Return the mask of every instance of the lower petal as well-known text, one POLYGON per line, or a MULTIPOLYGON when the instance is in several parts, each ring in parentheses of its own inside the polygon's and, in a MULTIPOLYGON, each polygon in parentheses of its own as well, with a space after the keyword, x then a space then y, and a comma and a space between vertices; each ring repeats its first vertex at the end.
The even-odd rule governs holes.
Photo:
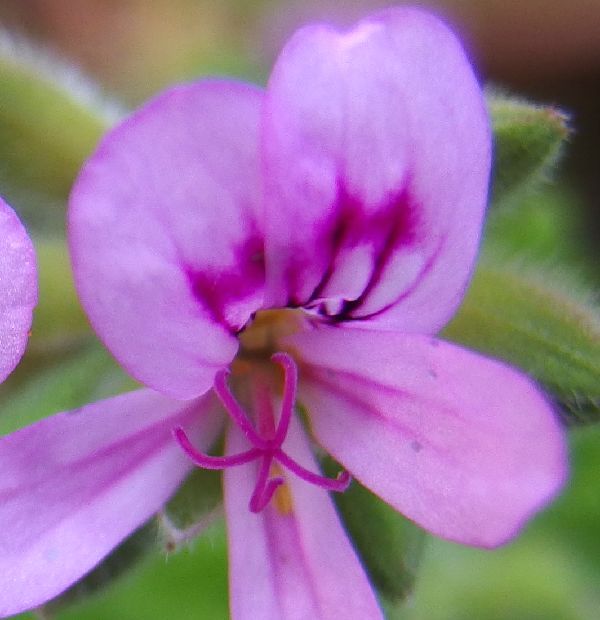
POLYGON ((503 364, 427 336, 357 330, 326 328, 294 336, 288 340, 304 362, 299 397, 310 413, 312 429, 319 442, 359 480, 396 509, 436 535, 467 544, 492 548, 507 541, 559 491, 567 474, 566 440, 550 405, 529 378, 503 364))
POLYGON ((211 401, 204 399, 183 403, 171 400, 149 390, 139 390, 53 416, 0 439, 0 616, 5 617, 37 606, 59 594, 91 569, 120 542, 161 508, 180 483, 190 468, 190 462, 170 435, 172 428, 181 424, 189 429, 198 444, 208 446, 216 434, 218 419, 213 415, 211 401))
MULTIPOLYGON (((277 471, 277 476, 284 474, 285 484, 277 490, 270 504, 259 514, 251 513, 247 505, 257 478, 258 462, 225 471, 225 497, 229 542, 231 615, 236 620, 287 620, 292 618, 366 620, 383 618, 367 578, 341 525, 331 500, 326 492, 285 472, 277 471)), ((316 467, 303 433, 294 419, 283 448, 303 466, 315 471, 316 467)), ((228 449, 232 454, 248 447, 240 432, 234 429, 229 432, 228 449)))

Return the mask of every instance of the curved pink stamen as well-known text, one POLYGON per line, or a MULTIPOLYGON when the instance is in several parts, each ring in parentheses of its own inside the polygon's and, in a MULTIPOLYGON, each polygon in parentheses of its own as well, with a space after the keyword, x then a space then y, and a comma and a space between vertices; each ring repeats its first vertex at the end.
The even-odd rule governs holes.
POLYGON ((316 474, 304 468, 279 449, 274 455, 274 458, 299 477, 306 481, 331 491, 342 492, 347 489, 351 481, 351 477, 347 471, 341 471, 335 479, 316 474))
MULTIPOLYGON (((267 506, 278 487, 286 482, 280 477, 269 479, 272 464, 274 459, 297 476, 306 481, 329 491, 344 492, 348 487, 352 479, 347 471, 341 471, 335 479, 319 475, 303 467, 290 457, 281 449, 287 435, 296 399, 298 374, 295 362, 287 353, 280 352, 272 355, 272 360, 283 368, 284 374, 284 383, 280 417, 273 438, 261 437, 231 392, 227 384, 228 371, 222 370, 215 377, 214 390, 232 419, 240 428, 253 446, 249 450, 235 455, 214 457, 204 454, 195 448, 182 428, 178 427, 173 430, 174 437, 193 463, 199 467, 210 469, 222 469, 247 463, 259 458, 261 459, 257 480, 248 508, 253 512, 259 512, 267 506)), ((260 423, 259 428, 273 429, 271 402, 261 392, 256 400, 257 413, 260 423)))
POLYGON ((180 426, 173 430, 173 436, 193 463, 202 468, 217 470, 250 462, 262 455, 261 450, 254 448, 242 453, 236 455, 215 457, 207 455, 197 450, 191 443, 186 433, 180 426))
POLYGON ((295 403, 297 387, 297 366, 291 357, 287 353, 280 352, 273 355, 271 359, 282 367, 284 371, 284 387, 280 418, 274 438, 274 442, 280 447, 287 435, 291 418, 295 403))
POLYGON ((258 448, 266 448, 267 444, 256 432, 243 410, 229 389, 227 385, 226 379, 229 373, 226 369, 217 373, 213 389, 232 418, 245 434, 248 440, 258 448))

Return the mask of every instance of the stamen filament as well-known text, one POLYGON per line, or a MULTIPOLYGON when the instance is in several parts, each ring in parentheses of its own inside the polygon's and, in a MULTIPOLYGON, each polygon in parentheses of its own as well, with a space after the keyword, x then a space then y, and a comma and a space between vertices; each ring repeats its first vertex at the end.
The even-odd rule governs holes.
POLYGON ((344 470, 339 473, 336 479, 330 478, 316 474, 306 469, 300 465, 281 450, 277 450, 274 454, 274 458, 299 477, 308 482, 331 491, 342 492, 346 490, 351 482, 351 478, 348 472, 344 470))
POLYGON ((252 448, 242 453, 236 455, 215 457, 207 455, 197 450, 191 443, 186 433, 180 426, 173 430, 173 434, 176 440, 193 463, 199 467, 214 470, 218 470, 233 466, 241 465, 252 461, 261 455, 262 451, 257 448, 252 448))
POLYGON ((274 442, 279 448, 287 435, 291 418, 295 403, 297 387, 297 369, 296 365, 290 356, 282 351, 273 355, 271 359, 282 367, 284 371, 284 387, 280 418, 274 438, 274 442))
POLYGON ((226 379, 229 374, 227 370, 223 370, 216 373, 215 380, 214 389, 226 410, 245 434, 249 441, 258 448, 264 448, 268 447, 268 443, 263 440, 256 432, 247 417, 244 411, 232 394, 227 385, 226 379))
POLYGON ((269 480, 265 489, 263 493, 261 501, 254 504, 256 505, 250 504, 250 510, 255 513, 261 512, 269 503, 271 500, 278 487, 284 484, 284 479, 279 477, 269 480))

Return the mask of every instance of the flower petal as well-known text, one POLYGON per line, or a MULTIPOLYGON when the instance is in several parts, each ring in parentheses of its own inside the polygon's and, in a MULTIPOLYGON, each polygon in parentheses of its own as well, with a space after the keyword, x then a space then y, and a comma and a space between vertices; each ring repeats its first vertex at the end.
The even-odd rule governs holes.
POLYGON ((288 340, 303 361, 299 397, 310 413, 312 430, 321 444, 366 486, 406 516, 436 535, 463 543, 491 547, 507 541, 538 510, 555 495, 564 482, 567 468, 565 438, 551 407, 529 379, 505 365, 428 336, 323 328, 292 337, 288 340))
POLYGON ((267 306, 304 305, 340 319, 372 319, 365 327, 384 325, 412 332, 434 333, 450 318, 461 298, 475 259, 485 207, 490 163, 490 132, 483 96, 462 49, 453 34, 437 19, 416 9, 395 8, 370 16, 348 32, 340 33, 322 24, 301 29, 283 50, 267 87, 262 138, 267 186, 266 220, 267 306))
POLYGON ((36 606, 57 595, 91 569, 123 539, 160 509, 190 468, 190 463, 170 434, 176 425, 194 426, 198 444, 207 447, 216 434, 216 419, 212 412, 210 399, 184 403, 171 400, 149 390, 139 390, 48 418, 0 439, 0 616, 4 617, 36 606))
POLYGON ((12 371, 20 359, 25 348, 32 319, 32 312, 37 300, 37 288, 35 256, 33 246, 25 230, 13 210, 0 198, 0 383, 12 371))
POLYGON ((159 96, 107 135, 82 172, 71 195, 69 217, 70 244, 77 287, 84 306, 98 334, 119 361, 140 381, 177 399, 198 396, 211 385, 216 371, 231 361, 238 346, 233 334, 261 304, 264 273, 262 235, 257 217, 258 193, 257 134, 262 92, 254 87, 230 81, 206 81, 174 88, 159 96))
MULTIPOLYGON (((258 466, 256 462, 225 471, 225 498, 229 543, 231 615, 235 620, 282 620, 301 618, 318 620, 343 618, 361 620, 380 619, 382 615, 368 580, 340 523, 332 502, 325 491, 303 481, 284 471, 285 485, 279 488, 271 502, 262 512, 255 514, 249 511, 248 504, 257 476, 258 466)), ((283 448, 302 465, 315 472, 316 466, 307 446, 306 438, 294 418, 283 448)), ((247 449, 247 444, 238 429, 231 429, 228 439, 228 451, 234 453, 247 449)))

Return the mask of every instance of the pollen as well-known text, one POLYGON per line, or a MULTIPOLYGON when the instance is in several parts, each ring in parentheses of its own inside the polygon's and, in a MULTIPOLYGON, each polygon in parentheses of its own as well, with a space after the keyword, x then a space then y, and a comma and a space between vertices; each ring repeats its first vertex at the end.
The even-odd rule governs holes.
MULTIPOLYGON (((285 482, 277 488, 273 497, 273 506, 281 516, 290 516, 293 512, 293 496, 289 484, 285 482)), ((273 464, 271 468, 271 477, 281 477, 283 472, 277 464, 273 464)))
POLYGON ((281 516, 290 516, 293 511, 293 497, 289 485, 285 483, 279 487, 275 493, 273 500, 274 506, 281 516))

